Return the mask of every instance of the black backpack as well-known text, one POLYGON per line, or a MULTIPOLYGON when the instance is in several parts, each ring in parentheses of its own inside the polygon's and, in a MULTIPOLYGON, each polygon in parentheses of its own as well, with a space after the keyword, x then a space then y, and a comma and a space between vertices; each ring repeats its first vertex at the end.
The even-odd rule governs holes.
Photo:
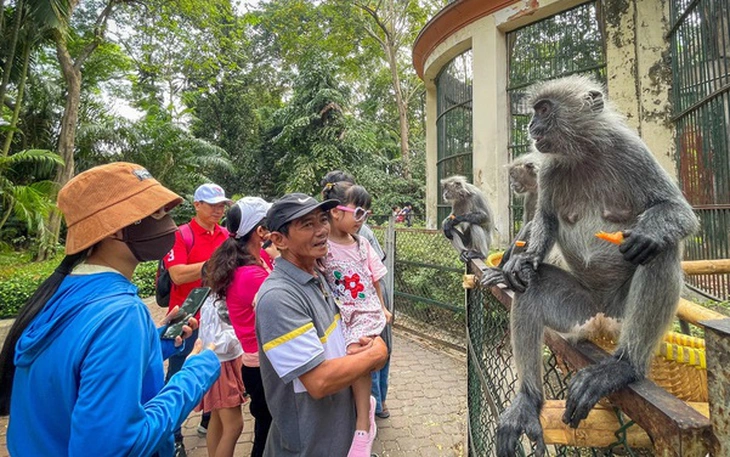
MULTIPOLYGON (((171 279, 170 274, 164 264, 164 262, 161 258, 158 263, 155 285, 155 295, 158 306, 165 308, 169 307, 169 302, 173 283, 171 279)), ((189 254, 193 245, 194 239, 194 235, 189 223, 180 226, 179 230, 181 234, 186 248, 186 252, 189 254)))

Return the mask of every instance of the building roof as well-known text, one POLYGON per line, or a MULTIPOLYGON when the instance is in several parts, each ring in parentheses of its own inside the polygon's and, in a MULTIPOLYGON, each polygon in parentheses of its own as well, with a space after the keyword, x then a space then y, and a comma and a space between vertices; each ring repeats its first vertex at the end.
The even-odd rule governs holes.
POLYGON ((413 64, 419 77, 423 80, 425 61, 435 48, 454 33, 470 23, 517 2, 519 0, 456 0, 446 6, 428 22, 420 32, 414 43, 412 54, 413 64))

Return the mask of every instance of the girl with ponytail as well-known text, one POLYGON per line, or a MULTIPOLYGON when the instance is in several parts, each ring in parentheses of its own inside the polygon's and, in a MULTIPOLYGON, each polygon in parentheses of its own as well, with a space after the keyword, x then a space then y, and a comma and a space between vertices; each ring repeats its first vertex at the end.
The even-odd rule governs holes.
MULTIPOLYGON (((244 197, 236 202, 229 211, 226 218, 226 225, 231 237, 214 252, 207 265, 205 282, 220 299, 225 301, 230 321, 243 350, 243 355, 224 368, 222 377, 230 380, 228 385, 233 386, 235 374, 241 379, 250 398, 250 411, 255 420, 252 457, 262 457, 271 422, 271 417, 265 399, 258 358, 258 345, 256 337, 254 301, 258 290, 273 268, 273 261, 261 246, 269 236, 265 226, 267 212, 271 204, 258 197, 244 197), (236 366, 237 373, 232 370, 236 366)), ((231 399, 227 408, 214 409, 209 426, 208 437, 208 449, 211 456, 211 434, 224 437, 218 443, 216 456, 232 456, 234 446, 243 425, 239 406, 231 399), (231 451, 222 452, 224 448, 231 451)), ((204 409, 209 396, 215 397, 215 386, 204 400, 204 409)), ((206 320, 200 324, 205 331, 206 320)))

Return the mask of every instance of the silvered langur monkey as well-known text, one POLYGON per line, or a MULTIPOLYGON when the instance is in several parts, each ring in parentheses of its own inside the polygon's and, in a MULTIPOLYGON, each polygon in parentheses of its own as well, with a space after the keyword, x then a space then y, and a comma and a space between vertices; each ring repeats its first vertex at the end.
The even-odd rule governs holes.
POLYGON ((475 186, 467 182, 465 177, 456 175, 441 180, 443 191, 443 199, 452 206, 452 213, 443 221, 442 226, 445 236, 449 239, 464 261, 473 258, 484 259, 488 255, 493 227, 493 213, 483 193, 475 186))
POLYGON ((541 158, 540 152, 534 151, 527 154, 522 155, 513 160, 508 166, 509 180, 511 190, 518 196, 523 196, 523 226, 532 220, 534 216, 537 204, 538 194, 538 183, 537 179, 541 158))
POLYGON ((497 433, 497 457, 514 456, 522 434, 526 434, 536 445, 536 457, 544 456, 545 448, 539 414, 544 401, 542 386, 542 347, 544 325, 564 334, 579 328, 598 315, 621 320, 622 328, 617 348, 613 355, 576 373, 570 381, 563 420, 574 429, 600 399, 644 377, 655 348, 674 316, 683 280, 680 262, 682 240, 698 229, 698 221, 677 186, 654 158, 641 139, 607 103, 601 86, 588 77, 573 76, 536 85, 531 91, 530 101, 534 111, 528 128, 535 147, 543 156, 538 175, 539 197, 529 242, 524 252, 515 253, 504 266, 504 279, 516 293, 511 312, 512 346, 520 382, 518 393, 500 417, 497 433), (555 243, 559 246, 570 272, 542 261, 555 243), (622 231, 625 239, 618 247, 593 236, 599 231, 622 231))

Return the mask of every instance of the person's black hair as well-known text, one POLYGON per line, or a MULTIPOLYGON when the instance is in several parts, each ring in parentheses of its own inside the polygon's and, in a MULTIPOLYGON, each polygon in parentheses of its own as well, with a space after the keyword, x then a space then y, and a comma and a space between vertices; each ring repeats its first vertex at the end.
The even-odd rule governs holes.
POLYGON ((328 183, 347 182, 351 184, 356 184, 355 180, 353 176, 343 171, 339 170, 334 170, 329 172, 328 172, 320 182, 320 186, 324 188, 328 183))
POLYGON ((336 199, 340 201, 342 205, 354 204, 365 209, 370 209, 372 203, 372 199, 370 195, 364 187, 344 181, 333 183, 327 183, 322 190, 322 195, 324 199, 336 199))
POLYGON ((205 285, 209 286, 216 295, 222 299, 226 297, 226 292, 232 282, 236 269, 242 266, 253 265, 258 265, 255 257, 248 250, 248 243, 258 227, 265 226, 265 219, 256 224, 249 232, 239 238, 234 237, 240 225, 242 215, 240 206, 234 204, 228 211, 225 222, 226 227, 231 235, 224 243, 215 250, 211 257, 206 263, 206 270, 205 285))
POLYGON ((89 251, 85 250, 79 253, 65 256, 58 267, 53 272, 36 290, 20 310, 13 325, 9 331, 0 354, 0 416, 5 416, 9 414, 13 380, 16 368, 14 362, 16 345, 23 332, 43 309, 48 301, 55 293, 62 282, 71 272, 75 266, 85 259, 89 251))

